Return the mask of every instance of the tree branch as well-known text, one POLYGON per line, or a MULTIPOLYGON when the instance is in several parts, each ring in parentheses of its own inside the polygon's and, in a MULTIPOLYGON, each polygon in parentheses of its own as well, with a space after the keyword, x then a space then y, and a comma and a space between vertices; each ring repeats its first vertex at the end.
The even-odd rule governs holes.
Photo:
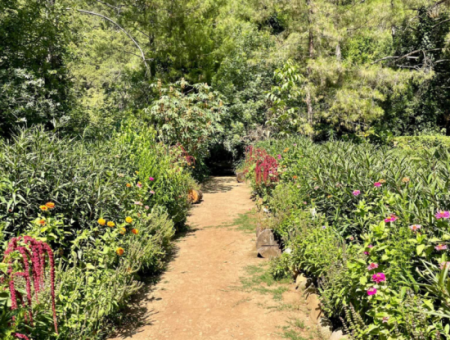
POLYGON ((141 55, 141 58, 144 64, 146 69, 146 72, 150 78, 151 76, 151 71, 147 63, 145 55, 141 47, 131 35, 131 34, 127 32, 124 28, 111 19, 101 14, 95 12, 79 9, 76 10, 81 13, 86 14, 97 16, 102 18, 112 23, 116 26, 128 36, 133 42, 139 50, 141 55))

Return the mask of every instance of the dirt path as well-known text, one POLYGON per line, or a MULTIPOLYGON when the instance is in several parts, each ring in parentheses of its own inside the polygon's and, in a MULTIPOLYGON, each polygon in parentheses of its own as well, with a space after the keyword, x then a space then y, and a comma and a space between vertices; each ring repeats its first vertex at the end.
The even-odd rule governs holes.
POLYGON ((220 177, 213 179, 203 187, 204 199, 201 204, 194 207, 188 220, 191 231, 177 242, 177 254, 157 284, 152 286, 132 309, 130 314, 143 322, 139 325, 132 323, 114 339, 157 340, 165 339, 176 340, 208 339, 212 340, 233 339, 317 339, 317 334, 299 295, 290 284, 273 283, 266 273, 267 261, 256 257, 254 232, 244 232, 242 228, 255 229, 248 212, 254 208, 254 204, 250 199, 250 188, 244 184, 238 184, 233 177, 220 177))

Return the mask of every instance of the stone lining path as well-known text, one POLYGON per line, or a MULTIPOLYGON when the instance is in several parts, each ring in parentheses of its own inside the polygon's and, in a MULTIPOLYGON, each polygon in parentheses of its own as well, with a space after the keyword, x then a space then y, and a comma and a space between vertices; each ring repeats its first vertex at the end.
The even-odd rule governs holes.
POLYGON ((291 283, 277 284, 268 286, 264 274, 267 268, 267 260, 256 257, 254 232, 244 231, 236 225, 236 219, 250 221, 242 214, 248 214, 255 207, 250 198, 250 188, 245 184, 238 184, 234 177, 215 177, 203 186, 203 202, 193 207, 188 222, 190 231, 176 242, 176 254, 156 284, 148 285, 127 313, 127 319, 132 320, 114 339, 155 340, 201 340, 253 339, 257 340, 272 339, 318 339, 315 324, 308 316, 309 312, 291 283))

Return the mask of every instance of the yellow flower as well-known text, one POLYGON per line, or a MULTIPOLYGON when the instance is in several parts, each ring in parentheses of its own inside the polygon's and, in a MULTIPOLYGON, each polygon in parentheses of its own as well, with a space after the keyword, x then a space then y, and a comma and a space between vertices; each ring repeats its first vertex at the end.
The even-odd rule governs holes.
POLYGON ((41 205, 40 208, 42 211, 47 211, 48 209, 49 208, 45 205, 41 205))
POLYGON ((132 233, 136 235, 139 233, 139 230, 134 228, 134 229, 131 230, 132 233))
POLYGON ((135 172, 138 176, 139 172, 139 171, 135 171, 135 172))
POLYGON ((45 225, 46 221, 42 219, 39 221, 40 226, 41 225, 45 225))
POLYGON ((126 217, 125 221, 128 223, 132 223, 133 221, 133 219, 132 218, 128 216, 129 217, 126 217))
POLYGON ((98 221, 99 224, 103 226, 106 224, 106 220, 102 218, 101 217, 98 221))
POLYGON ((132 184, 128 183, 127 182, 126 187, 130 188, 132 186, 130 185, 132 184))
POLYGON ((117 255, 122 256, 124 253, 124 249, 120 247, 116 249, 116 251, 117 255))
POLYGON ((411 180, 407 177, 404 177, 402 180, 403 183, 407 183, 411 180))
POLYGON ((115 226, 115 223, 111 221, 110 220, 107 224, 107 226, 112 228, 113 227, 115 226))
POLYGON ((44 205, 48 207, 46 208, 53 209, 55 207, 55 203, 51 202, 48 202, 44 205))
POLYGON ((289 148, 285 148, 284 151, 285 153, 289 151, 289 148))
POLYGON ((386 180, 382 179, 381 179, 377 182, 382 183, 386 183, 386 180))
POLYGON ((333 195, 328 195, 327 198, 331 198, 332 196, 333 195))
POLYGON ((122 227, 121 229, 120 227, 120 234, 124 235, 126 232, 127 231, 126 228, 122 227))

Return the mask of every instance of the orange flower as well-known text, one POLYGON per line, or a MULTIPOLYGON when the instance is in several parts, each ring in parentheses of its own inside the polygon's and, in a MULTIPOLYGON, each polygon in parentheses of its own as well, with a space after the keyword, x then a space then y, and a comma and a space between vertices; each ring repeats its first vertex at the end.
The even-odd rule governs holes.
POLYGON ((55 203, 51 202, 48 202, 44 205, 48 207, 46 208, 53 209, 55 207, 55 203))
POLYGON ((402 180, 403 183, 407 183, 411 180, 407 177, 404 177, 402 180))
POLYGON ((122 256, 124 253, 124 249, 120 247, 116 249, 116 251, 117 255, 122 256))
POLYGON ((49 208, 45 205, 41 205, 40 208, 42 211, 47 211, 48 209, 49 208))
POLYGON ((132 233, 136 235, 139 233, 139 230, 134 228, 134 229, 131 230, 132 233))
POLYGON ((299 177, 295 175, 293 177, 294 181, 295 180, 299 177))
POLYGON ((124 235, 126 232, 126 228, 122 227, 121 229, 120 227, 120 234, 124 235))
POLYGON ((115 223, 111 221, 110 220, 107 224, 107 226, 112 228, 113 227, 115 226, 115 223))
POLYGON ((45 225, 46 221, 42 219, 39 221, 40 226, 41 225, 45 225))
POLYGON ((132 184, 128 183, 127 182, 126 187, 130 188, 132 186, 130 185, 132 184))
POLYGON ((98 221, 98 223, 102 226, 104 226, 106 224, 106 220, 102 218, 101 217, 98 221))

